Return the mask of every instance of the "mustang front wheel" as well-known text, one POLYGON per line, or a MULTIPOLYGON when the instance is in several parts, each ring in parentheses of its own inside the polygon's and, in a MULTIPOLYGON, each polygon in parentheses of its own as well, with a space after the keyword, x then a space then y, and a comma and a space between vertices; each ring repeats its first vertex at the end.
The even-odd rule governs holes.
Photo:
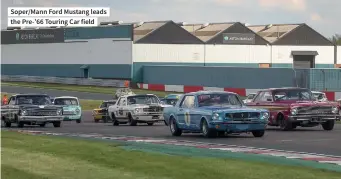
POLYGON ((263 137, 265 133, 265 131, 263 130, 259 130, 261 131, 252 131, 253 136, 258 138, 259 137, 263 137))
POLYGON ((181 136, 182 134, 182 130, 178 128, 177 124, 174 118, 171 118, 169 122, 170 130, 173 136, 181 136))
POLYGON ((201 127, 203 135, 205 136, 203 137, 212 138, 217 136, 217 131, 213 129, 211 129, 209 128, 207 123, 205 119, 204 121, 203 119, 201 127))

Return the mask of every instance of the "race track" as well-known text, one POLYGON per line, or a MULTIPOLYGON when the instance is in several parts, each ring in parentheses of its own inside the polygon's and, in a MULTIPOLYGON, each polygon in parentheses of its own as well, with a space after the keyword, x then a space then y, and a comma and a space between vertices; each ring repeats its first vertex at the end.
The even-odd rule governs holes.
MULTIPOLYGON (((24 130, 32 130, 58 132, 77 133, 95 133, 109 135, 122 135, 147 137, 186 140, 234 145, 285 150, 333 155, 341 156, 341 125, 337 124, 333 131, 324 131, 322 127, 308 128, 298 128, 294 131, 286 132, 280 131, 275 128, 269 128, 263 138, 255 138, 250 134, 232 135, 222 138, 208 139, 204 138, 199 134, 184 134, 180 137, 172 137, 170 133, 169 128, 162 123, 152 126, 148 126, 140 123, 139 126, 128 126, 126 125, 114 126, 110 123, 94 123, 92 120, 91 111, 83 111, 83 121, 80 125, 73 122, 64 122, 62 128, 55 128, 50 124, 44 128, 32 126, 25 126, 24 130)), ((87 99, 110 99, 111 95, 87 93, 71 92, 52 90, 45 90, 17 87, 7 87, 3 86, 1 91, 12 93, 32 93, 43 92, 52 96, 69 95, 81 98, 87 96, 87 99)), ((17 128, 14 124, 12 128, 17 128)))

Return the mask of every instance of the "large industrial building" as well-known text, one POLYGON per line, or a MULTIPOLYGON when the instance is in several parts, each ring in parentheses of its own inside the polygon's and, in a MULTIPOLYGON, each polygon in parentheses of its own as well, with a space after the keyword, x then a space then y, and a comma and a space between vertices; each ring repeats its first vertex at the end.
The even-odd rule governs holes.
MULTIPOLYGON (((264 87, 273 86, 272 82, 278 78, 287 71, 292 73, 292 69, 303 68, 307 69, 326 68, 333 70, 329 74, 341 80, 341 76, 339 68, 341 63, 341 48, 336 46, 326 38, 306 24, 287 24, 249 25, 238 22, 216 23, 197 24, 179 23, 171 21, 152 21, 135 23, 113 22, 101 23, 99 27, 30 29, 8 30, 2 31, 2 75, 21 75, 44 76, 127 79, 137 83, 157 82, 174 83, 174 79, 161 79, 162 78, 171 78, 174 72, 181 76, 193 76, 201 70, 212 75, 210 82, 199 82, 190 85, 218 85, 217 76, 231 76, 232 72, 235 79, 242 76, 245 81, 241 81, 239 86, 247 83, 249 88, 257 88, 264 83, 253 79, 249 82, 249 76, 253 76, 261 70, 263 75, 272 77, 264 87), (216 73, 215 67, 225 67, 220 74, 216 73), (165 65, 173 69, 168 72, 161 70, 165 65), (153 74, 159 79, 149 78, 153 74), (256 87, 252 87, 254 83, 256 87), (187 67, 178 66, 183 65, 187 67)), ((305 71, 301 76, 300 84, 310 87, 317 78, 315 72, 305 71)), ((219 85, 223 87, 233 87, 238 84, 230 83, 232 78, 221 79, 225 82, 219 85)), ((287 79, 288 83, 280 81, 273 87, 292 84, 292 79, 287 79)), ((331 85, 333 89, 341 89, 341 81, 331 85)), ((314 85, 318 89, 319 82, 314 85)), ((295 71, 295 79, 298 78, 295 71)), ((193 82, 192 78, 187 80, 193 82)))

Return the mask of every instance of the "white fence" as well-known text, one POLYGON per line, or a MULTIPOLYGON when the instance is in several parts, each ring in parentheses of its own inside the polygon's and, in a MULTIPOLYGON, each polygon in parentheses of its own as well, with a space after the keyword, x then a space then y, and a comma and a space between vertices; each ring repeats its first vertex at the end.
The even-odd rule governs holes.
POLYGON ((28 82, 45 83, 66 84, 73 85, 94 86, 118 87, 125 87, 125 81, 123 80, 117 80, 95 79, 75 78, 70 78, 52 77, 32 76, 23 76, 19 75, 13 76, 2 75, 1 77, 1 81, 6 82, 28 82))

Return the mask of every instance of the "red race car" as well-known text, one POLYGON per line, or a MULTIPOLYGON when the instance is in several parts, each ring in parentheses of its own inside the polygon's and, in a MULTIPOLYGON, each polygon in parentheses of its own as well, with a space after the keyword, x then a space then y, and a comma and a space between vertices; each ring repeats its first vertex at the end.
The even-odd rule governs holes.
POLYGON ((270 111, 269 126, 279 126, 281 129, 286 131, 294 129, 298 126, 305 127, 313 127, 317 126, 321 124, 324 130, 333 130, 335 121, 340 119, 340 113, 339 115, 340 105, 336 102, 318 102, 315 98, 310 90, 305 88, 298 88, 274 88, 262 90, 258 92, 251 102, 246 105, 251 107, 267 109, 270 111))

